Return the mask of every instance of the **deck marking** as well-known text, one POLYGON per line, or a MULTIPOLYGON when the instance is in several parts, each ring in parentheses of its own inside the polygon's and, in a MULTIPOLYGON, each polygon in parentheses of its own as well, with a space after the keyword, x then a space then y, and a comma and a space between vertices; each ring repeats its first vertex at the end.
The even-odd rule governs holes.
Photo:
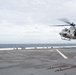
POLYGON ((56 50, 64 59, 68 59, 68 57, 66 56, 57 49, 56 50))

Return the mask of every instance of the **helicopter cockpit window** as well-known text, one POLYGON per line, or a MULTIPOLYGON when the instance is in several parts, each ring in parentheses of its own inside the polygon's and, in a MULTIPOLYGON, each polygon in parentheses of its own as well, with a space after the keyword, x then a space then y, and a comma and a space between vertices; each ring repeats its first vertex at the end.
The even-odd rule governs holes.
POLYGON ((68 31, 67 27, 65 30, 66 31, 68 31))
POLYGON ((68 29, 66 28, 62 31, 68 31, 68 29))

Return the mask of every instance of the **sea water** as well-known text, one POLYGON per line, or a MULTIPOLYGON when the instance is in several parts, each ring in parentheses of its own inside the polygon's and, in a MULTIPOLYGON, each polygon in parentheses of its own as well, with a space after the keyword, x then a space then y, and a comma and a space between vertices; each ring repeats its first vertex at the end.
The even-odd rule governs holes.
POLYGON ((76 46, 76 44, 0 44, 0 48, 19 48, 32 47, 45 47, 58 46, 76 46))

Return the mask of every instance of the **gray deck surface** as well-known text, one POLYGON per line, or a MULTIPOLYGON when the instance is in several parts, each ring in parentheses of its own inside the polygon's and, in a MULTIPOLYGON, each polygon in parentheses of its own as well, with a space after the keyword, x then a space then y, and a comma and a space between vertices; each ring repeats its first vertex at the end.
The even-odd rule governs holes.
POLYGON ((13 50, 9 51, 11 50, 4 51, 0 51, 0 75, 76 75, 76 68, 66 69, 68 70, 59 71, 55 72, 55 70, 58 68, 51 69, 47 69, 53 65, 58 65, 56 66, 63 64, 64 62, 67 66, 67 64, 71 64, 75 65, 76 63, 76 48, 70 48, 72 49, 66 48, 62 48, 64 49, 57 49, 60 51, 66 56, 69 58, 67 59, 65 59, 54 49, 38 50, 13 50))

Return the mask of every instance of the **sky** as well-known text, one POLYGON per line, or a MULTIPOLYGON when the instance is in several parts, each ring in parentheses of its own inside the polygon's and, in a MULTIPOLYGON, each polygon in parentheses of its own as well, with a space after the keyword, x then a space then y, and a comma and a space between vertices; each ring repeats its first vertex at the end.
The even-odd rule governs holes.
POLYGON ((70 20, 72 22, 76 23, 76 0, 0 0, 0 42, 1 44, 16 43, 18 44, 23 43, 46 43, 44 44, 49 43, 76 43, 76 40, 66 41, 61 39, 60 35, 59 34, 60 31, 66 27, 54 27, 50 25, 62 24, 66 24, 58 20, 60 18, 66 18, 70 20))

